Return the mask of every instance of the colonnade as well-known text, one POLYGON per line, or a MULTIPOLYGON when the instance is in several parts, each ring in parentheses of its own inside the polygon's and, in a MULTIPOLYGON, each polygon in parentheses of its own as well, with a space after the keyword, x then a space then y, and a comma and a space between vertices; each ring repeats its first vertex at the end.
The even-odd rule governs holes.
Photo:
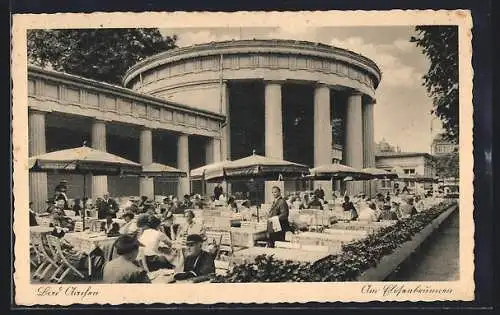
MULTIPOLYGON (((38 110, 29 110, 29 156, 39 155, 46 152, 46 112, 38 110)), ((48 198, 48 188, 47 173, 43 172, 30 172, 30 201, 32 201, 34 209, 45 209, 45 202, 48 198)), ((140 129, 139 138, 139 163, 144 166, 153 163, 153 148, 152 137, 153 129, 144 126, 140 129)), ((107 136, 106 127, 108 122, 100 120, 94 119, 91 125, 90 140, 92 148, 103 151, 107 151, 107 136)), ((189 134, 178 134, 177 139, 177 168, 184 171, 189 174, 189 134)), ((108 190, 108 179, 106 175, 94 176, 91 176, 91 191, 89 197, 94 198, 103 196, 108 190)), ((213 138, 209 138, 205 149, 206 155, 207 163, 215 162, 219 161, 221 157, 220 148, 220 139, 213 138)), ((151 198, 154 196, 154 177, 139 177, 139 192, 141 196, 147 196, 151 198)), ((189 176, 179 179, 177 193, 181 196, 190 192, 190 181, 189 176)))
MULTIPOLYGON (((345 129, 344 163, 355 168, 374 167, 375 163, 374 146, 373 102, 365 101, 363 95, 354 90, 347 98, 345 129)), ((331 88, 324 84, 316 84, 314 88, 314 166, 332 163, 332 144, 333 146, 331 119, 331 88)), ((282 87, 285 81, 265 81, 264 95, 265 103, 265 154, 269 157, 283 159, 283 134, 282 87)), ((46 113, 38 110, 29 110, 29 156, 41 154, 46 152, 46 113)), ((230 158, 230 118, 221 131, 221 138, 210 138, 206 147, 206 164, 230 158)), ((30 199, 38 209, 42 209, 47 198, 47 174, 40 172, 31 172, 30 177, 30 199)), ((143 126, 140 131, 139 140, 140 152, 139 161, 143 166, 153 163, 152 142, 152 129, 143 126)), ((107 151, 106 134, 106 121, 94 120, 91 127, 91 144, 93 148, 103 151, 107 151)), ((178 168, 189 173, 189 134, 178 134, 177 153, 178 168)), ((91 197, 102 196, 108 189, 107 176, 92 176, 91 197)), ((364 191, 368 193, 374 190, 369 183, 357 182, 348 182, 346 187, 350 196, 364 191)), ((140 194, 150 197, 154 196, 154 183, 153 178, 140 177, 140 194)), ((190 192, 190 176, 179 179, 178 194, 181 196, 190 192)), ((221 110, 229 116, 229 103, 226 83, 221 94, 221 110)), ((315 186, 321 185, 327 195, 331 195, 333 185, 328 181, 316 181, 315 186)), ((266 196, 269 195, 270 187, 266 187, 266 196)))
MULTIPOLYGON (((347 104, 345 128, 346 135, 344 151, 344 164, 359 169, 375 166, 373 110, 374 102, 364 100, 363 95, 354 90, 347 98, 347 104)), ((314 166, 332 163, 332 149, 333 141, 332 137, 330 87, 323 84, 316 84, 314 90, 314 166)), ((282 86, 284 82, 276 81, 265 81, 265 156, 283 159, 282 86)), ((353 181, 346 184, 348 194, 352 195, 363 192, 370 193, 370 183, 364 185, 362 181, 353 181)), ((321 185, 327 196, 331 196, 332 190, 332 185, 330 181, 316 181, 315 186, 321 185)), ((266 187, 266 196, 268 196, 270 187, 266 187)))

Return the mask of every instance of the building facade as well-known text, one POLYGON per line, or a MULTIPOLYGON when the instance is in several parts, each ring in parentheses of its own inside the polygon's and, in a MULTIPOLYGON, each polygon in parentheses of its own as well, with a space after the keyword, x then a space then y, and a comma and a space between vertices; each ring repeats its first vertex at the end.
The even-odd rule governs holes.
POLYGON ((445 139, 444 138, 441 134, 438 134, 433 140, 431 147, 431 154, 437 156, 449 154, 454 152, 458 149, 458 145, 451 142, 445 139))
MULTIPOLYGON (((375 104, 375 91, 381 79, 381 72, 373 61, 356 53, 331 46, 309 42, 277 40, 243 40, 211 43, 175 49, 147 58, 129 69, 123 79, 123 88, 75 76, 29 67, 28 71, 30 156, 80 145, 83 140, 90 140, 92 147, 116 154, 145 165, 155 161, 187 170, 227 158, 232 160, 249 155, 254 150, 259 154, 306 164, 312 167, 337 161, 358 168, 375 166, 373 109, 375 104), (342 136, 335 138, 332 129, 332 120, 341 121, 342 136)), ((149 178, 131 179, 95 176, 88 182, 94 198, 107 191, 114 195, 143 195, 162 194, 167 188, 149 178)), ((37 205, 44 202, 59 176, 32 172, 30 182, 31 200, 37 205)), ((175 183, 177 195, 181 195, 190 191, 189 177, 175 183)), ((352 193, 362 192, 364 184, 353 182, 349 188, 352 193)), ((331 191, 331 183, 321 183, 327 193, 331 191)), ((78 191, 77 177, 71 179, 78 191)))
MULTIPOLYGON (((419 175, 431 178, 436 177, 436 170, 433 162, 433 158, 429 153, 409 152, 378 152, 376 155, 376 167, 382 169, 407 175, 419 175)), ((394 183, 399 190, 406 186, 410 191, 417 192, 422 192, 433 188, 432 183, 402 182, 404 181, 393 180, 395 181, 385 180, 380 180, 378 184, 378 191, 383 192, 390 191, 395 188, 394 183)))

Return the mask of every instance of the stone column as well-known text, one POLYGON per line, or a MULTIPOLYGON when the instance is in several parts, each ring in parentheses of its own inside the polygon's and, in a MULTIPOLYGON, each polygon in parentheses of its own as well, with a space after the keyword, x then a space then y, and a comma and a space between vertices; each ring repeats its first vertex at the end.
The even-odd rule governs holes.
MULTIPOLYGON (((140 132, 140 163, 144 166, 153 163, 152 140, 152 130, 148 128, 143 128, 140 132)), ((154 178, 150 177, 140 177, 140 196, 146 196, 152 199, 154 198, 154 178)))
MULTIPOLYGON (((328 86, 322 84, 317 86, 314 91, 314 166, 332 163, 332 152, 333 146, 331 118, 330 90, 328 86)), ((332 197, 332 181, 314 181, 314 189, 315 189, 321 186, 325 193, 325 199, 329 201, 332 197)))
POLYGON ((211 141, 212 143, 212 158, 211 163, 219 162, 222 161, 221 148, 221 139, 214 138, 213 137, 211 141))
POLYGON ((182 170, 186 172, 188 176, 183 178, 179 178, 178 196, 180 199, 183 195, 191 193, 190 192, 189 166, 189 139, 187 134, 182 134, 178 136, 177 157, 177 167, 182 170))
MULTIPOLYGON (((215 163, 221 161, 221 140, 219 139, 213 138, 209 138, 207 141, 205 148, 206 156, 205 164, 210 164, 215 163)), ((211 195, 215 187, 215 183, 209 183, 205 182, 203 187, 205 195, 211 195)))
POLYGON ((222 145, 221 150, 222 159, 231 160, 231 136, 230 113, 230 105, 229 98, 228 93, 229 95, 229 89, 225 81, 222 85, 220 93, 221 111, 222 114, 226 115, 226 121, 221 130, 222 141, 222 145))
MULTIPOLYGON (((91 145, 94 149, 106 152, 107 151, 106 130, 106 123, 103 121, 97 120, 92 121, 91 134, 91 145)), ((107 175, 100 175, 98 176, 92 176, 91 181, 91 194, 92 198, 102 197, 106 193, 108 189, 107 175)))
MULTIPOLYGON (((362 94, 358 92, 355 92, 348 97, 347 105, 346 130, 346 136, 345 159, 346 164, 357 169, 363 169, 363 148, 362 115, 362 94)), ((350 196, 363 192, 363 182, 359 181, 354 182, 347 182, 346 186, 347 192, 350 196)))
POLYGON ((266 82, 265 89, 265 155, 268 157, 283 159, 283 137, 282 114, 282 98, 281 83, 277 82, 266 82))
MULTIPOLYGON (((282 89, 281 91, 282 82, 269 81, 265 83, 265 155, 272 158, 283 159, 283 138, 282 115, 282 89)), ((272 187, 274 184, 270 182, 265 182, 265 202, 269 203, 273 200, 270 198, 272 187)))
MULTIPOLYGON (((29 157, 46 153, 46 130, 45 117, 46 113, 44 112, 33 110, 29 110, 29 157)), ((43 172, 29 172, 29 181, 30 201, 33 202, 33 211, 42 212, 45 210, 45 203, 48 197, 47 184, 47 173, 43 172)))
MULTIPOLYGON (((373 114, 374 106, 374 102, 370 100, 363 105, 363 150, 364 166, 365 168, 369 167, 371 168, 375 167, 375 158, 374 129, 373 114)), ((376 194, 376 182, 372 180, 373 181, 365 181, 365 193, 372 196, 376 194)))

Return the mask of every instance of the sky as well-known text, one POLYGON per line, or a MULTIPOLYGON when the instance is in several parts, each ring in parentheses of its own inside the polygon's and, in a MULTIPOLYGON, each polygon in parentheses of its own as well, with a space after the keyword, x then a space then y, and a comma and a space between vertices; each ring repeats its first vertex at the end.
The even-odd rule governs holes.
POLYGON ((429 152, 433 136, 442 131, 442 126, 440 120, 431 115, 432 101, 428 96, 425 89, 422 85, 422 76, 427 72, 429 65, 428 60, 414 43, 409 42, 410 37, 415 34, 413 26, 369 27, 295 27, 291 24, 284 27, 248 27, 240 28, 236 27, 218 28, 187 28, 161 29, 162 35, 169 36, 174 34, 178 36, 177 45, 182 47, 215 41, 246 39, 284 39, 303 40, 327 44, 354 51, 374 60, 382 71, 382 79, 376 91, 376 97, 377 101, 374 107, 374 130, 376 142, 384 140, 406 152, 429 152))

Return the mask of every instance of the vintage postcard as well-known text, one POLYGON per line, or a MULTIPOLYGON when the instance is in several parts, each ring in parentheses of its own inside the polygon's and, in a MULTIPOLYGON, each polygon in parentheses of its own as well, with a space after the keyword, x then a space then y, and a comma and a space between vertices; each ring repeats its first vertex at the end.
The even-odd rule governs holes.
POLYGON ((474 299, 474 258, 472 112, 472 18, 469 10, 375 11, 184 13, 17 14, 13 16, 12 45, 14 190, 15 304, 24 306, 43 305, 150 303, 176 304, 407 301, 470 301, 474 299))

